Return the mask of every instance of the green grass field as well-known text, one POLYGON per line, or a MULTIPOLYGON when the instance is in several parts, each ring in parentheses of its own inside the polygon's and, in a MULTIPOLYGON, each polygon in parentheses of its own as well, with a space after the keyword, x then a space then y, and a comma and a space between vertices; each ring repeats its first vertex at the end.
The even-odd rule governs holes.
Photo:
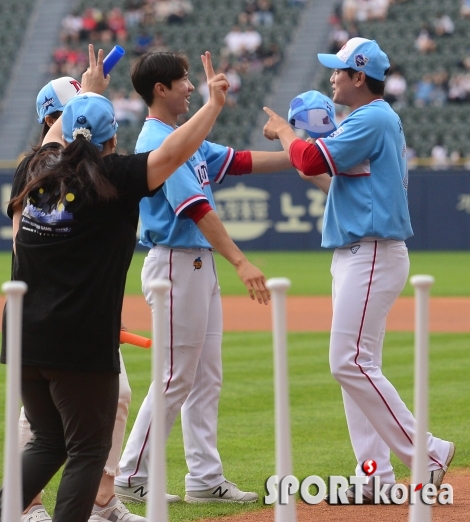
MULTIPOLYGON (((245 489, 257 491, 263 498, 265 480, 274 473, 274 408, 272 339, 270 333, 244 333, 226 332, 223 343, 224 377, 219 416, 219 447, 226 477, 245 489)), ((328 365, 328 333, 289 333, 289 372, 294 474, 300 479, 308 475, 353 475, 355 464, 347 430, 339 387, 330 375, 328 365)), ((468 432, 468 419, 470 396, 468 334, 433 334, 430 338, 430 430, 438 436, 455 442, 457 451, 452 468, 470 466, 470 436, 468 432)), ((329 295, 331 282, 329 274, 330 253, 258 253, 248 254, 249 259, 263 269, 267 277, 282 276, 292 278, 292 295, 329 295)), ((434 275, 436 283, 432 290, 433 295, 470 296, 469 253, 411 253, 412 273, 428 273, 434 275)), ((390 332, 385 338, 383 371, 396 387, 406 403, 413 410, 413 334, 390 332)), ((150 352, 123 345, 123 354, 133 394, 128 425, 129 433, 141 402, 147 392, 150 379, 150 352)), ((170 522, 189 521, 264 508, 261 501, 251 506, 209 504, 204 506, 184 504, 170 505, 170 522)), ((167 445, 168 491, 184 497, 184 476, 187 470, 184 458, 180 424, 176 423, 167 445)), ((238 282, 233 268, 218 256, 217 263, 223 294, 244 294, 244 287, 238 282)), ((127 290, 128 294, 140 294, 140 272, 143 256, 137 253, 130 271, 127 290)), ((0 364, 0 451, 3 451, 4 366, 0 364)), ((46 488, 44 496, 46 506, 52 513, 59 475, 46 488)), ((408 470, 393 456, 393 463, 399 480, 410 475, 408 470)), ((0 258, 0 270, 8 280, 10 257, 2 254, 0 258)), ((133 512, 145 515, 145 506, 129 505, 133 512)), ((412 287, 405 289, 404 294, 412 295, 412 287)))
MULTIPOLYGON (((246 252, 248 259, 262 270, 267 278, 274 277, 288 277, 292 283, 289 295, 330 295, 331 291, 330 262, 331 264, 332 251, 320 251, 318 252, 246 252)), ((430 274, 434 276, 435 283, 431 290, 431 294, 437 296, 470 296, 470 252, 410 252, 411 265, 410 270, 410 276, 416 274, 430 274)), ((220 255, 216 255, 217 269, 222 288, 223 295, 243 295, 245 291, 232 266, 220 255)), ((129 270, 126 291, 130 295, 141 295, 140 273, 145 255, 143 252, 136 252, 129 270)), ((0 256, 0 281, 6 281, 10 279, 11 254, 3 252, 0 256)), ((403 295, 412 295, 414 289, 408 284, 403 291, 403 295)))
MULTIPOLYGON (((219 422, 219 448, 227 478, 263 496, 265 479, 274 473, 274 404, 272 350, 272 342, 270 333, 226 333, 224 341, 224 384, 221 398, 219 422)), ((328 334, 292 333, 289 337, 289 370, 290 378, 293 457, 294 473, 300 478, 314 474, 325 478, 331 474, 348 476, 353 473, 355 463, 347 431, 339 386, 330 375, 328 368, 328 334)), ((467 467, 470 462, 470 449, 468 429, 468 405, 470 401, 470 386, 468 376, 468 336, 463 334, 456 335, 431 335, 430 390, 430 430, 440 437, 451 439, 456 443, 457 451, 453 467, 467 467)), ((384 351, 384 371, 397 388, 407 404, 413 408, 413 335, 408 333, 391 333, 387 335, 384 351)), ((141 401, 147 392, 150 378, 150 353, 125 346, 123 353, 133 393, 128 429, 130 429, 141 401)), ((184 459, 180 424, 176 423, 167 446, 168 478, 168 491, 184 496, 184 476, 187 471, 184 459)), ((171 522, 188 521, 262 508, 262 502, 251 506, 228 505, 197 505, 177 504, 169 506, 171 522)), ((45 490, 44 500, 47 507, 52 511, 58 480, 57 476, 45 490)), ((397 459, 392 458, 398 479, 408 477, 408 471, 397 459)), ((131 504, 131 511, 144 515, 146 508, 131 504)), ((0 401, 3 410, 4 396, 2 385, 0 401)), ((2 382, 5 368, 1 366, 2 382)))
MULTIPOLYGON (((248 259, 262 270, 267 278, 274 277, 287 277, 293 282, 288 295, 331 295, 331 284, 330 267, 332 255, 331 250, 321 252, 246 252, 248 259)), ((431 290, 431 294, 437 296, 470 296, 470 252, 410 252, 410 275, 421 274, 432 274, 436 281, 431 290)), ((225 259, 217 254, 216 262, 223 295, 239 295, 245 292, 243 285, 236 275, 235 270, 225 259)), ((144 254, 137 252, 134 257, 129 273, 127 288, 127 294, 141 294, 140 273, 143 264, 144 254)), ((413 295, 413 289, 410 285, 406 285, 402 295, 413 295)))

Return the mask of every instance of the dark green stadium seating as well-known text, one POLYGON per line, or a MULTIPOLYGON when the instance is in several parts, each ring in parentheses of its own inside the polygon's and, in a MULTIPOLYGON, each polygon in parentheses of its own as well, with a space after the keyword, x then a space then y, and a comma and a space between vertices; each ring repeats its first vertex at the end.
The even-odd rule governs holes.
POLYGON ((26 28, 36 0, 0 0, 0 47, 1 51, 0 56, 0 100, 7 86, 9 77, 26 28))
MULTIPOLYGON (((172 25, 156 24, 150 28, 150 32, 161 32, 170 50, 181 50, 187 54, 191 64, 190 79, 197 83, 197 77, 203 70, 199 56, 209 49, 217 63, 224 37, 236 22, 238 14, 243 10, 244 0, 232 0, 228 2, 221 0, 192 0, 194 10, 184 25, 172 25)), ((242 78, 242 85, 238 105, 232 108, 226 107, 208 138, 236 148, 245 148, 248 144, 251 129, 254 125, 264 98, 269 91, 275 71, 267 71, 254 75, 247 75, 242 78)), ((288 0, 272 0, 276 11, 274 27, 258 29, 266 43, 275 42, 282 48, 288 43, 292 30, 298 19, 300 8, 289 5, 288 0)), ((125 88, 128 92, 132 89, 129 72, 132 61, 132 42, 138 33, 138 29, 134 28, 129 35, 129 43, 125 45, 126 55, 111 73, 113 88, 125 88)), ((127 152, 132 152, 140 126, 132 127, 120 127, 118 134, 119 143, 127 152)), ((106 11, 113 7, 124 7, 126 0, 95 0, 92 6, 106 11)), ((191 115, 201 106, 202 100, 198 92, 193 92, 191 104, 191 115)), ((79 0, 76 6, 80 12, 90 5, 89 0, 79 0)))
MULTIPOLYGON (((439 107, 413 107, 413 87, 425 73, 434 73, 444 69, 450 75, 458 69, 458 63, 470 47, 470 20, 461 18, 459 14, 460 0, 408 0, 407 2, 392 4, 389 9, 388 18, 384 21, 369 21, 358 24, 360 35, 370 39, 376 39, 389 57, 403 72, 408 84, 408 105, 398 110, 404 126, 408 145, 415 149, 419 157, 428 157, 436 140, 441 139, 449 151, 458 150, 464 155, 470 155, 470 102, 456 104, 448 103, 439 107), (422 55, 414 48, 414 41, 423 22, 427 22, 431 27, 435 17, 440 11, 450 15, 455 25, 454 35, 437 38, 437 50, 429 55, 422 55)), ((321 80, 319 88, 327 94, 332 94, 329 82, 330 70, 321 80)))

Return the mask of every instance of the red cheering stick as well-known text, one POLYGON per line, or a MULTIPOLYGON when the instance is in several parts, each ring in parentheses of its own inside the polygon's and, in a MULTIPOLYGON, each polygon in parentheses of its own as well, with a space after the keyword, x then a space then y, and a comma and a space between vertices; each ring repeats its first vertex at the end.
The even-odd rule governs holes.
POLYGON ((152 344, 152 340, 149 338, 134 334, 124 330, 120 330, 120 343, 126 343, 130 344, 144 348, 150 348, 152 344))

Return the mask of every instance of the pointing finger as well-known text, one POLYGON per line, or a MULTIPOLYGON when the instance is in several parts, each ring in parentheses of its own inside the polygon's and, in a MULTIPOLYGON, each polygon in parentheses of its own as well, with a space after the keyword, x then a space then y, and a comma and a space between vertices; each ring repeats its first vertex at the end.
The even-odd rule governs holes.
POLYGON ((267 113, 269 117, 276 116, 276 113, 269 108, 267 107, 263 107, 264 112, 266 112, 267 113))

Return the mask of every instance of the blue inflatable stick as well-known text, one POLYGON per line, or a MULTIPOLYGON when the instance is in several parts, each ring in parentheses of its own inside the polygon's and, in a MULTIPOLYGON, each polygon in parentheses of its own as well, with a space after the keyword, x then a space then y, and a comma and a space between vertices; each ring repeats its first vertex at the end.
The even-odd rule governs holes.
POLYGON ((117 45, 116 45, 104 59, 103 62, 103 68, 104 76, 106 77, 119 60, 124 56, 125 52, 123 48, 117 45))

